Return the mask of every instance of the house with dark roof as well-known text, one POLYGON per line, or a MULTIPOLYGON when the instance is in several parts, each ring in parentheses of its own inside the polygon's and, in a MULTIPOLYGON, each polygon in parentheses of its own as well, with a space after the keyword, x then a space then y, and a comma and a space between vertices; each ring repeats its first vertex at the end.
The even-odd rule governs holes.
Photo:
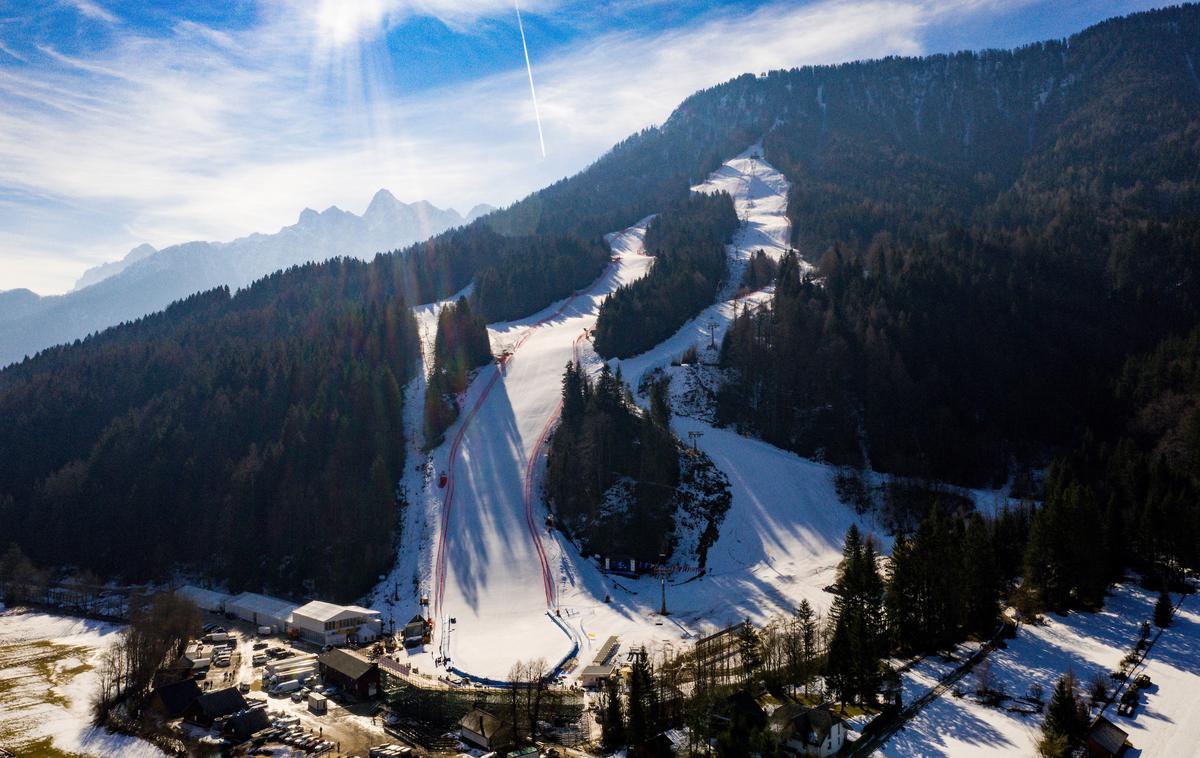
POLYGON ((1123 730, 1100 715, 1092 724, 1085 736, 1085 745, 1087 749, 1089 758, 1113 758, 1120 755, 1124 750, 1128 734, 1123 730))
POLYGON ((213 691, 201 695, 187 708, 184 714, 184 719, 209 729, 217 718, 234 714, 247 708, 247 702, 235 686, 213 691))
POLYGON ((195 679, 185 679, 157 687, 151 694, 151 705, 159 710, 170 718, 181 716, 202 695, 202 691, 195 679))
POLYGON ((239 742, 247 740, 256 733, 270 727, 270 719, 265 708, 261 707, 251 707, 228 717, 221 729, 223 735, 234 739, 239 742))
POLYGON ((378 693, 380 684, 379 668, 376 663, 351 650, 336 648, 318 656, 319 668, 325 684, 337 686, 341 691, 360 699, 372 698, 378 693))
POLYGON ((500 751, 509 748, 513 743, 513 730, 510 724, 489 712, 481 708, 475 707, 459 721, 461 739, 486 751, 500 751))
POLYGON ((823 758, 837 754, 844 745, 846 733, 844 722, 826 705, 811 708, 800 704, 793 703, 779 707, 769 717, 768 728, 775 736, 782 752, 787 755, 823 758))

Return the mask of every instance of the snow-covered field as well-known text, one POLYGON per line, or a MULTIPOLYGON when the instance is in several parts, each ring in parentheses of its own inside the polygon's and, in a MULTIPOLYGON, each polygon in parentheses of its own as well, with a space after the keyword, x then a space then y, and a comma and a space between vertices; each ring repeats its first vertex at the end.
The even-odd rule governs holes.
MULTIPOLYGON (((539 495, 545 439, 557 419, 563 367, 576 356, 593 372, 601 365, 586 338, 605 294, 645 274, 652 261, 642 251, 646 220, 609 238, 616 261, 588 290, 520 321, 489 326, 494 352, 511 354, 502 367, 483 367, 461 400, 462 414, 443 445, 410 471, 402 484, 411 506, 397 566, 378 586, 370 602, 400 624, 419 609, 417 598, 428 597, 435 622, 435 642, 410 657, 419 670, 434 671, 436 657, 449 656, 455 669, 477 676, 504 679, 513 662, 544 657, 552 666, 578 646, 581 661, 588 662, 592 647, 615 633, 625 649, 635 644, 670 645, 748 617, 760 621, 807 598, 821 609, 829 604, 822 588, 832 582, 842 538, 854 515, 836 500, 831 469, 737 434, 682 417, 673 422, 678 435, 700 430, 699 445, 729 477, 734 501, 709 556, 708 575, 697 580, 683 573, 668 589, 669 619, 658 617, 659 587, 656 579, 612 580, 544 525, 547 510, 539 495)), ((729 249, 730 275, 718 301, 649 353, 620 362, 626 377, 634 386, 642 372, 668 364, 691 344, 702 347, 722 335, 737 308, 765 303, 770 291, 753 292, 734 300, 746 262, 760 248, 776 259, 785 253, 790 232, 786 215, 787 183, 754 146, 721 167, 695 191, 730 191, 743 224, 729 249)), ((410 387, 410 430, 420 429, 420 387, 410 387)))
POLYGON ((56 755, 127 756, 138 758, 164 755, 156 748, 138 739, 110 733, 91 727, 89 703, 96 684, 96 667, 102 651, 115 642, 119 627, 107 623, 15 610, 0 614, 0 746, 21 755, 52 756, 56 755))
MULTIPOLYGON (((1022 625, 1016 639, 1009 641, 1007 649, 995 650, 988 658, 995 687, 1014 697, 1027 695, 1030 685, 1039 684, 1048 698, 1055 682, 1069 667, 1085 687, 1097 672, 1108 674, 1133 649, 1141 622, 1151 618, 1156 596, 1129 582, 1117 587, 1100 613, 1074 613, 1066 617, 1048 616, 1045 626, 1022 625)), ((1195 596, 1186 599, 1175 619, 1154 646, 1145 665, 1134 673, 1149 675, 1154 685, 1141 695, 1141 703, 1132 717, 1117 716, 1111 705, 1104 715, 1127 732, 1134 749, 1125 755, 1166 756, 1192 756, 1200 754, 1200 642, 1200 617, 1195 596)), ((882 756, 968 756, 1033 755, 1043 715, 1024 715, 982 705, 968 695, 976 688, 976 673, 970 673, 957 685, 966 695, 958 698, 949 692, 928 705, 876 754, 882 756)), ((904 701, 909 702, 935 685, 938 677, 952 668, 932 657, 904 675, 904 701)))

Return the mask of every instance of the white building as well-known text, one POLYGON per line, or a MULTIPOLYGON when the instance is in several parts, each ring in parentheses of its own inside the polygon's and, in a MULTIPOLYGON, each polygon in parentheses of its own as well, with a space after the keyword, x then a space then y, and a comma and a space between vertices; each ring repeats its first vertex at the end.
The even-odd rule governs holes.
POLYGON ((268 596, 246 592, 225 601, 225 612, 233 614, 243 620, 251 622, 258 626, 270 626, 275 633, 284 631, 296 606, 286 601, 268 596))
POLYGON ((230 598, 228 594, 191 585, 184 585, 175 591, 177 595, 189 599, 200 609, 206 611, 223 611, 225 604, 230 598))
POLYGON ((342 606, 320 601, 312 601, 293 610, 288 628, 296 631, 304 639, 315 644, 339 646, 351 642, 359 644, 376 640, 382 633, 382 621, 380 612, 357 606, 342 606))

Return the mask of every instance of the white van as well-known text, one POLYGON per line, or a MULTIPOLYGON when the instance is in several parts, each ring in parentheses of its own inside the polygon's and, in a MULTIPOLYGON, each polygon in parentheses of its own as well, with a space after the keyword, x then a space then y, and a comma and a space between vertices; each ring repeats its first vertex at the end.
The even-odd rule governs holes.
POLYGON ((301 685, 299 680, 292 679, 292 680, 283 681, 276 684, 269 690, 269 694, 273 696, 278 696, 290 693, 300 689, 301 685))

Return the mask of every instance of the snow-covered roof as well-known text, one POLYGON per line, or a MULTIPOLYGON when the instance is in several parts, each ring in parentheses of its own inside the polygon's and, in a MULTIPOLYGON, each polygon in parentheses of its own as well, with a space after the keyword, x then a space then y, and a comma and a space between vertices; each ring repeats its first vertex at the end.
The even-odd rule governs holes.
POLYGON ((227 601, 227 607, 232 606, 267 616, 284 619, 296 608, 295 604, 281 599, 255 593, 245 592, 227 601))
POLYGON ((229 599, 230 595, 220 592, 191 585, 185 585, 176 589, 176 594, 186 597, 202 609, 210 609, 219 607, 222 603, 229 599))
POLYGON ((314 600, 294 610, 294 614, 322 622, 330 620, 346 612, 352 612, 362 616, 379 616, 380 612, 358 606, 343 606, 321 601, 314 600))

